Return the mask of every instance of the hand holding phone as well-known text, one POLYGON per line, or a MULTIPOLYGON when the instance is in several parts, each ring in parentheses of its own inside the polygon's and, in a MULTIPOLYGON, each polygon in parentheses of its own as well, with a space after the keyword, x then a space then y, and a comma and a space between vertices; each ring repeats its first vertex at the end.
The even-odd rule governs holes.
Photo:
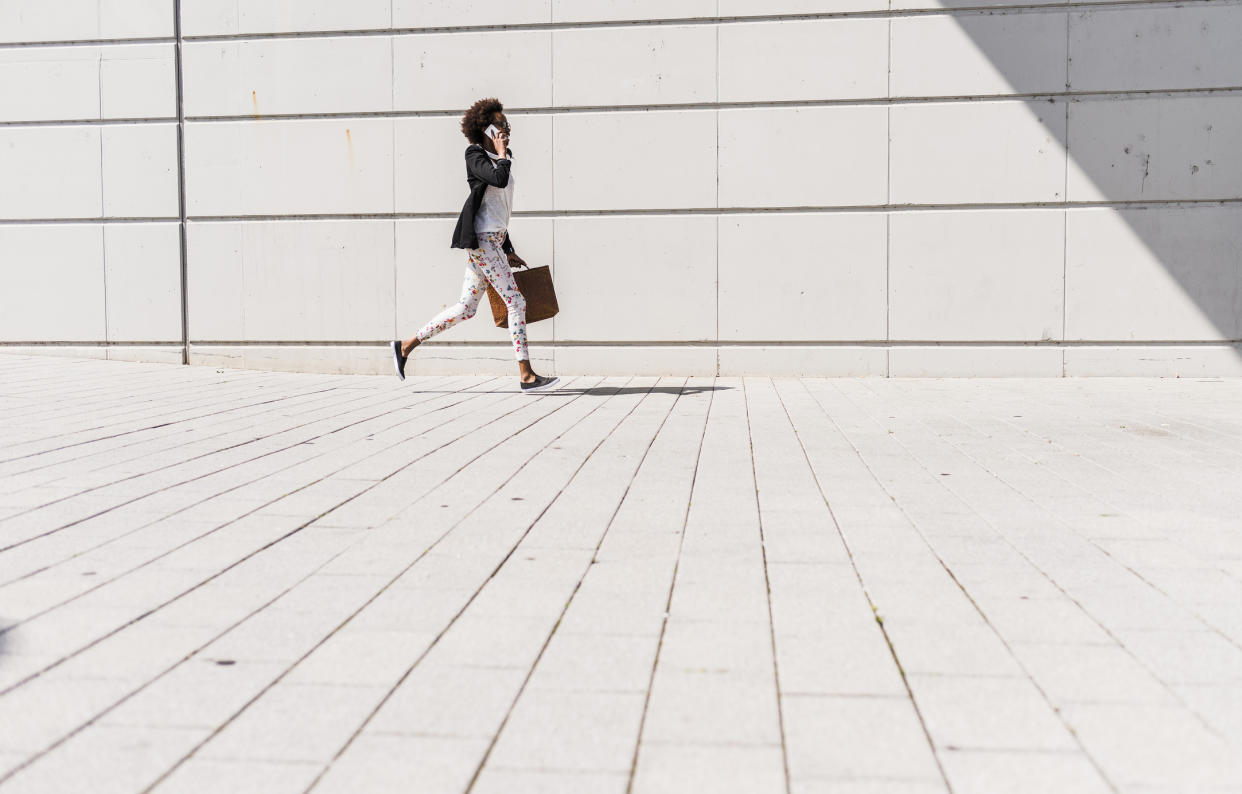
POLYGON ((503 156, 507 150, 505 138, 502 135, 502 131, 493 124, 486 127, 485 134, 492 139, 498 154, 503 156))

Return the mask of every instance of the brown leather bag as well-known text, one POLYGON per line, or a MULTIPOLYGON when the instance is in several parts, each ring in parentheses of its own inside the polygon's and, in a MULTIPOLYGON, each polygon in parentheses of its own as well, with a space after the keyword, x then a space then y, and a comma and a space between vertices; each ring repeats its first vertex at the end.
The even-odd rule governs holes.
MULTIPOLYGON (((527 324, 550 318, 557 314, 559 310, 549 266, 542 266, 530 268, 512 270, 518 289, 526 299, 526 315, 525 320, 527 324)), ((508 327, 508 309, 502 297, 488 283, 487 292, 495 324, 499 327, 508 327)))

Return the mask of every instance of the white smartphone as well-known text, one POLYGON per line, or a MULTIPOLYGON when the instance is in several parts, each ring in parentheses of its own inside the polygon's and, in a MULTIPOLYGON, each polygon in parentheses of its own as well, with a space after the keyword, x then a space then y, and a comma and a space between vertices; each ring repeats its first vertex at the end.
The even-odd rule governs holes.
POLYGON ((501 131, 493 124, 485 129, 485 134, 490 138, 494 138, 499 135, 501 131))

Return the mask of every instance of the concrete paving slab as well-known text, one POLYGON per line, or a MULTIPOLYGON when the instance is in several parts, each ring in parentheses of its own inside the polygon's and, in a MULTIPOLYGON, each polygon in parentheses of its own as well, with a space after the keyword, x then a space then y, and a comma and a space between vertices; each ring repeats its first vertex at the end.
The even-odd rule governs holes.
POLYGON ((954 792, 965 794, 1040 794, 1044 792, 1073 792, 1077 794, 1104 794, 1111 790, 1099 771, 1084 754, 1075 752, 1006 752, 963 750, 944 753, 941 759, 954 792))
POLYGON ((227 791, 239 794, 287 794, 304 791, 313 783, 321 768, 318 764, 298 762, 254 761, 208 759, 195 757, 185 762, 153 789, 161 794, 209 794, 220 791, 227 791))
POLYGON ((786 728, 785 739, 788 749, 788 769, 792 780, 828 779, 839 780, 878 778, 914 779, 933 782, 940 777, 935 756, 922 726, 920 716, 907 697, 800 696, 792 695, 782 699, 786 728))
POLYGON ((1038 689, 1028 679, 1015 677, 975 678, 967 676, 933 676, 916 674, 909 677, 909 684, 930 736, 937 746, 947 749, 1018 750, 1076 750, 1074 738, 1038 689))
POLYGON ((124 794, 145 789, 160 778, 164 771, 206 737, 208 731, 203 729, 137 726, 93 725, 71 736, 54 753, 41 755, 6 782, 5 789, 20 792, 95 791, 111 794, 124 794))
POLYGON ((472 790, 476 794, 577 794, 587 791, 597 794, 625 794, 629 781, 629 773, 583 772, 572 770, 526 770, 489 766, 478 778, 472 790))
POLYGON ((633 759, 633 737, 642 718, 645 693, 564 692, 544 690, 527 690, 519 697, 490 754, 488 763, 508 769, 599 771, 629 773, 633 759))
POLYGON ((218 733, 197 750, 196 755, 203 758, 327 763, 353 733, 353 727, 379 704, 385 687, 356 685, 345 687, 329 685, 292 683, 282 680, 253 700, 218 733))
POLYGON ((1013 651, 1020 663, 1033 680, 1054 704, 1093 702, 1158 703, 1170 704, 1173 694, 1166 683, 1159 681, 1151 670, 1120 645, 1085 644, 1014 644, 1013 651))
POLYGON ((647 794, 653 792, 924 794, 931 792, 1242 791, 1242 524, 1235 483, 1242 468, 1242 379, 835 379, 564 377, 560 390, 535 397, 516 393, 512 379, 318 376, 0 354, 0 794, 27 790, 185 791, 647 794))
POLYGON ((413 780, 421 794, 443 794, 466 791, 489 745, 488 739, 439 736, 364 734, 351 744, 327 772, 322 781, 314 790, 342 794, 364 791, 376 794, 400 794, 410 791, 413 780))
POLYGON ((759 791, 783 791, 788 781, 783 771, 781 748, 776 746, 717 746, 650 743, 640 751, 633 779, 633 791, 637 794, 676 794, 690 790, 714 791, 723 794, 743 794, 759 791))

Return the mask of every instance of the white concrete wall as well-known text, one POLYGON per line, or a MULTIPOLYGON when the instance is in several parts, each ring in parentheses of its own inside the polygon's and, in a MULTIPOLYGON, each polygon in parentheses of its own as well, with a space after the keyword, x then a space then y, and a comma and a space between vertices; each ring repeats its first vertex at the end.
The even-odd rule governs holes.
POLYGON ((3 0, 0 4, 0 352, 35 344, 37 352, 181 361, 177 129, 173 3, 162 0, 3 0))
MULTIPOLYGON (((180 0, 184 158, 177 156, 176 5, 172 0, 0 0, 0 349, 181 360, 180 174, 184 170, 190 362, 332 371, 387 372, 386 339, 409 333, 458 294, 465 256, 447 243, 465 192, 459 113, 479 96, 499 95, 513 124, 517 189, 513 239, 529 262, 553 266, 562 314, 530 328, 537 367, 563 373, 938 375, 1242 374, 1242 7, 1237 0, 1113 3, 1018 0, 357 0, 180 0)), ((512 371, 507 338, 483 314, 418 350, 415 372, 512 371)))

